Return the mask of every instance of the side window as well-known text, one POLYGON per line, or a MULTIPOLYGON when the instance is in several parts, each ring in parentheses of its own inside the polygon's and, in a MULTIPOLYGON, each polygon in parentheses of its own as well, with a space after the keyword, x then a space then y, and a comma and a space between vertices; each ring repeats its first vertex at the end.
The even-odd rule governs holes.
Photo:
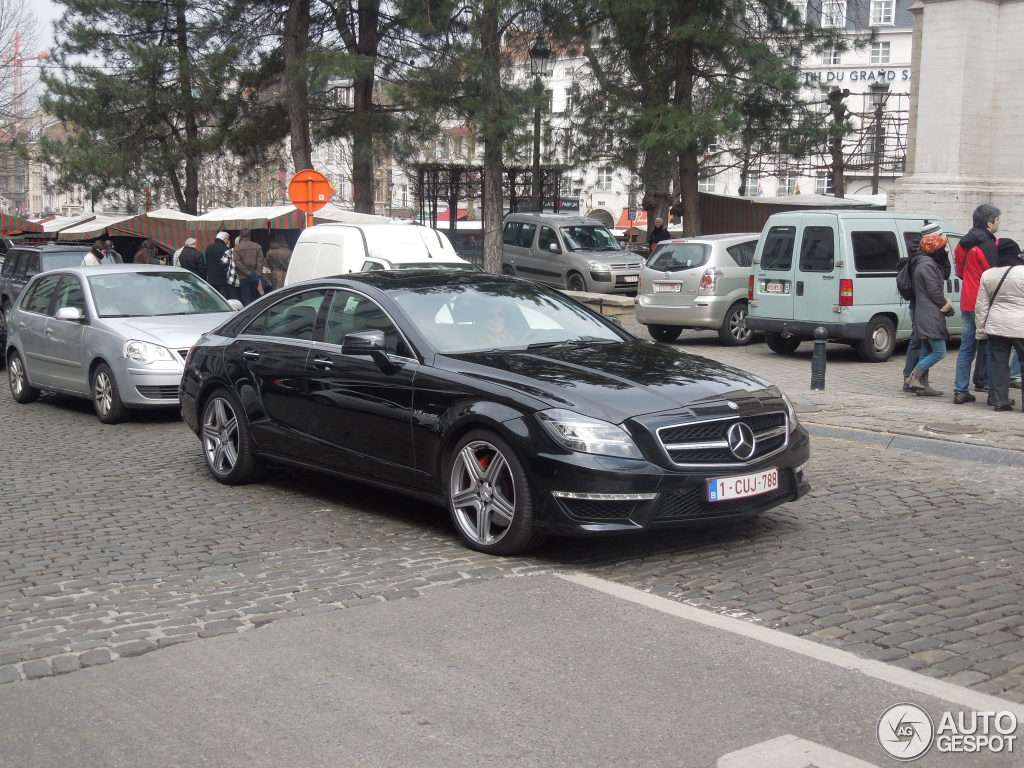
POLYGON ((336 290, 331 301, 325 333, 325 342, 341 346, 346 334, 370 330, 380 330, 384 332, 386 349, 388 353, 411 358, 411 352, 398 330, 384 311, 373 300, 359 294, 344 290, 336 290))
POLYGON ((532 246, 536 225, 527 223, 522 223, 519 230, 515 244, 521 247, 528 248, 532 246))
POLYGON ((793 226, 776 226, 771 228, 766 236, 763 250, 761 254, 761 268, 767 270, 791 270, 796 228, 793 226))
POLYGON ((517 222, 505 222, 503 229, 503 244, 514 245, 516 244, 516 236, 519 225, 517 222))
POLYGON ((30 254, 24 252, 16 251, 13 255, 8 258, 14 261, 13 262, 9 274, 17 278, 24 278, 27 261, 30 257, 30 254))
POLYGON ((250 335, 259 335, 309 341, 313 339, 317 316, 326 294, 323 289, 296 294, 276 303, 263 312, 248 325, 244 333, 250 335))
POLYGON ((20 260, 20 253, 14 251, 8 253, 0 273, 4 276, 9 276, 15 272, 17 262, 20 260))
POLYGON ((22 302, 21 307, 25 311, 44 314, 48 311, 51 300, 61 276, 59 274, 45 276, 31 286, 22 302))
POLYGON ((756 248, 756 240, 741 243, 728 247, 726 251, 739 267, 750 267, 752 264, 754 252, 756 248))
POLYGON ((799 269, 803 271, 818 272, 831 272, 834 268, 835 244, 835 233, 833 227, 817 226, 806 226, 803 231, 800 255, 799 269))
POLYGON ((39 254, 30 252, 25 254, 20 266, 20 268, 24 273, 24 277, 28 279, 38 274, 41 270, 39 266, 39 254))
POLYGON ((383 270, 386 268, 381 262, 369 260, 364 262, 360 270, 360 271, 365 272, 383 270))
POLYGON ((59 309, 65 307, 73 307, 79 309, 84 316, 86 313, 85 301, 81 283, 77 277, 65 275, 61 282, 57 292, 57 299, 54 305, 54 312, 59 309))
POLYGON ((898 268, 899 254, 898 243, 895 232, 890 231, 880 231, 876 232, 852 232, 851 237, 852 247, 856 272, 888 272, 895 273, 898 268))
POLYGON ((553 229, 545 226, 546 227, 541 227, 538 240, 538 246, 540 250, 548 252, 552 244, 557 246, 558 244, 557 236, 553 229))

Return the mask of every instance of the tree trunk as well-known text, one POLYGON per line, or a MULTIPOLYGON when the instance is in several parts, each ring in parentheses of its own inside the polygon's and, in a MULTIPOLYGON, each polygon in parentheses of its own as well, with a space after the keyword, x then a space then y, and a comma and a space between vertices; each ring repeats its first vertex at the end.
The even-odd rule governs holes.
POLYGON ((181 212, 194 215, 198 213, 199 183, 199 166, 203 159, 200 147, 198 122, 193 94, 193 79, 188 44, 188 26, 186 16, 186 0, 175 0, 175 26, 178 62, 185 128, 184 155, 184 172, 185 178, 184 189, 175 188, 176 195, 181 212))
MULTIPOLYGON (((693 236, 702 233, 702 223, 700 219, 698 177, 698 144, 691 138, 680 151, 678 157, 679 161, 681 206, 683 211, 683 232, 685 236, 693 236)), ((678 73, 675 86, 675 95, 676 103, 684 108, 690 115, 692 121, 695 72, 695 48, 691 37, 685 37, 679 44, 678 73)), ((693 18, 696 14, 697 0, 686 0, 682 5, 683 18, 693 18)))
POLYGON ((699 204, 698 169, 698 158, 696 150, 688 149, 680 154, 680 190, 683 213, 683 235, 687 237, 697 236, 703 233, 699 204))
POLYGON ((310 0, 289 0, 285 21, 283 44, 284 60, 285 104, 289 119, 290 146, 295 172, 312 167, 308 104, 308 86, 306 54, 309 42, 310 14, 310 0))
MULTIPOLYGON (((503 149, 506 137, 506 130, 499 105, 492 99, 487 105, 483 118, 482 130, 484 144, 483 161, 483 267, 486 272, 501 273, 503 198, 503 149)), ((501 42, 498 26, 498 3, 494 0, 485 0, 481 13, 481 45, 486 73, 485 77, 494 88, 501 88, 501 42)))

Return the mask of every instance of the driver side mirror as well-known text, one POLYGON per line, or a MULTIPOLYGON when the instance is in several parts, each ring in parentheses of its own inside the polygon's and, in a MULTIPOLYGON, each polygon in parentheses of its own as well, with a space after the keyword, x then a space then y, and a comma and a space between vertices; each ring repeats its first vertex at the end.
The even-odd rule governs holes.
POLYGON ((65 306, 57 310, 55 317, 57 320, 61 320, 73 322, 82 322, 84 319, 84 315, 79 307, 65 306))
POLYGON ((235 311, 240 311, 244 306, 240 300, 236 299, 228 299, 227 302, 230 307, 235 311))
POLYGON ((400 366, 393 362, 388 356, 386 350, 386 338, 384 330, 369 330, 349 333, 344 336, 342 344, 342 354, 371 357, 381 370, 386 373, 392 373, 398 370, 400 366))
POLYGON ((561 253, 561 248, 557 243, 553 242, 548 245, 549 251, 553 253, 561 253))

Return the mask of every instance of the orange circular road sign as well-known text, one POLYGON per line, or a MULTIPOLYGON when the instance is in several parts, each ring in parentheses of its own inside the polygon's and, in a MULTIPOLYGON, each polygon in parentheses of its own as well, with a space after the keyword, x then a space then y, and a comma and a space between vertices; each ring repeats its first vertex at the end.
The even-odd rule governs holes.
POLYGON ((329 180, 321 173, 312 169, 306 169, 298 172, 292 177, 288 187, 289 200, 301 211, 311 213, 321 209, 326 205, 332 195, 332 190, 329 180))

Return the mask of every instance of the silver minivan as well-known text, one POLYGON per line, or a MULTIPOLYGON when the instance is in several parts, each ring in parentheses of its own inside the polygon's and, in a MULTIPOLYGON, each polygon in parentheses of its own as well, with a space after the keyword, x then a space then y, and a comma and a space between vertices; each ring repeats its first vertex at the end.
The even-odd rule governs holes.
POLYGON ((647 326, 650 336, 657 341, 668 342, 675 340, 683 328, 717 330, 722 341, 730 345, 745 345, 751 341, 753 334, 746 326, 748 278, 759 235, 755 233, 740 233, 673 239, 660 242, 643 269, 636 299, 635 316, 638 322, 647 326))
POLYGON ((639 274, 644 262, 643 257, 624 249, 603 223, 596 219, 572 215, 533 213, 517 213, 506 216, 503 228, 502 269, 505 274, 519 276, 567 290, 600 293, 635 293, 639 282, 639 274))
MULTIPOLYGON (((823 328, 829 341, 851 344, 865 362, 883 362, 891 356, 897 341, 910 338, 912 330, 908 304, 897 292, 895 279, 900 260, 910 256, 910 244, 919 239, 922 226, 928 221, 939 222, 948 239, 951 258, 960 236, 951 230, 947 221, 938 216, 896 212, 819 210, 773 214, 767 221, 759 239, 748 288, 748 329, 765 332, 769 348, 778 353, 792 353, 802 341, 813 339, 816 328, 823 328)), ((954 273, 945 283, 944 294, 958 308, 961 282, 954 273)), ((951 336, 960 336, 963 321, 958 311, 946 321, 951 336)))

